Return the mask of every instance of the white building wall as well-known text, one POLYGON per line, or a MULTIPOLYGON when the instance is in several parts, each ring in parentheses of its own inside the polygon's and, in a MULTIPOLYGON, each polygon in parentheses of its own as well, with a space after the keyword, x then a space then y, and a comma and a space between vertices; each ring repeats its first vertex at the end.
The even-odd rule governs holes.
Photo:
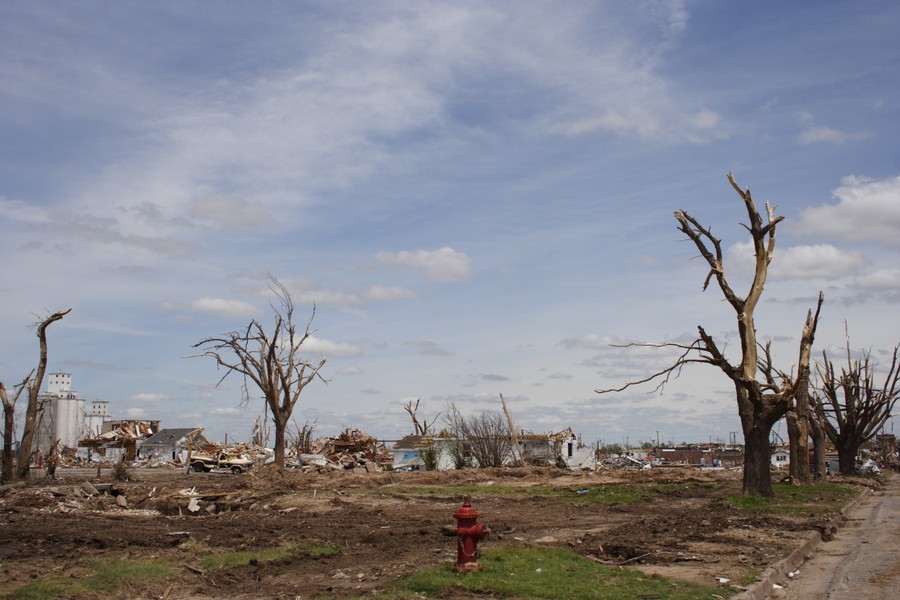
POLYGON ((93 438, 99 436, 103 431, 103 424, 110 419, 108 412, 108 401, 93 401, 90 414, 87 414, 85 417, 83 433, 81 434, 83 438, 93 438))
POLYGON ((72 375, 68 373, 57 372, 47 374, 47 393, 42 395, 43 409, 37 433, 36 448, 46 454, 51 448, 54 441, 59 440, 61 447, 76 448, 79 441, 85 433, 86 417, 85 400, 78 397, 77 393, 72 388, 72 375))
POLYGON ((47 393, 50 394, 59 395, 72 390, 71 386, 72 376, 68 373, 56 372, 48 374, 48 384, 47 393))
POLYGON ((54 404, 56 405, 55 436, 60 442, 60 447, 76 448, 79 440, 84 431, 85 421, 85 400, 77 397, 76 393, 67 393, 55 399, 54 404))

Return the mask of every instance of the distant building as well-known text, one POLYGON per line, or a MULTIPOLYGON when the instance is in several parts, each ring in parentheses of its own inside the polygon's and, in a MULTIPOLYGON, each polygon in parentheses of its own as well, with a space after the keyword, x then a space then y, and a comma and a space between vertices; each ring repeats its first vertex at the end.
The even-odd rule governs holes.
POLYGON ((48 452, 55 441, 59 441, 60 449, 67 447, 75 448, 84 430, 85 416, 85 402, 72 388, 72 376, 68 373, 57 372, 48 374, 47 392, 38 397, 38 406, 37 425, 35 435, 35 449, 44 453, 48 452))
POLYGON ((162 462, 168 462, 186 459, 188 446, 192 443, 195 448, 208 444, 208 440, 202 435, 203 428, 171 428, 160 430, 151 436, 138 443, 138 458, 151 459, 156 459, 162 462))
POLYGON ((781 449, 777 449, 772 453, 771 458, 771 465, 777 468, 789 467, 790 463, 790 454, 785 450, 781 449))
POLYGON ((83 437, 96 437, 104 432, 104 424, 111 419, 108 410, 108 402, 98 400, 92 402, 92 408, 91 413, 86 415, 83 437))

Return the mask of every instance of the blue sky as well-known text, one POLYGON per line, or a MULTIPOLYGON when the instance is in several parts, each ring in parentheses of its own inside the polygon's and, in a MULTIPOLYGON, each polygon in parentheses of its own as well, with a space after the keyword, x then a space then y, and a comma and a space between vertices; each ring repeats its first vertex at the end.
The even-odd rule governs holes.
POLYGON ((770 279, 756 318, 761 337, 774 340, 779 367, 791 368, 806 312, 822 289, 826 298, 814 352, 839 354, 847 321, 853 350, 869 349, 882 361, 900 338, 896 315, 900 298, 900 4, 893 2, 697 2, 53 2, 0 4, 0 292, 3 308, 0 377, 11 386, 36 363, 35 316, 70 307, 73 313, 51 328, 50 369, 70 372, 80 396, 108 401, 115 418, 160 418, 165 426, 204 426, 209 437, 247 439, 262 402, 241 407, 240 380, 222 377, 211 360, 185 358, 199 340, 269 318, 266 273, 275 274, 291 291, 303 318, 317 305, 310 354, 327 356, 326 383, 307 387, 294 414, 330 436, 349 426, 389 440, 412 430, 402 405, 421 397, 420 415, 430 418, 452 400, 465 412, 498 408, 502 392, 519 426, 537 433, 571 426, 590 442, 726 440, 740 428, 730 382, 712 367, 691 367, 658 394, 647 388, 599 397, 594 391, 647 375, 672 360, 665 352, 611 347, 614 343, 692 339, 701 324, 732 351, 738 347, 733 314, 716 289, 700 292, 706 269, 677 231, 672 212, 682 208, 713 229, 728 250, 729 279, 743 295, 748 283, 745 212, 725 173, 783 214, 770 279))

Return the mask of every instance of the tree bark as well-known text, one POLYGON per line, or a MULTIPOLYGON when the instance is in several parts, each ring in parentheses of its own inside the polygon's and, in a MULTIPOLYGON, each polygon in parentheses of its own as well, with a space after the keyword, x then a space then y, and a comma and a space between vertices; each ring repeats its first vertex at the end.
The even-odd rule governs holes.
POLYGON ((816 480, 823 479, 827 472, 826 443, 826 435, 824 430, 820 425, 814 415, 809 421, 810 429, 812 433, 814 452, 814 476, 816 480))
POLYGON ((280 467, 283 468, 285 464, 285 432, 287 419, 283 419, 276 415, 272 417, 275 425, 274 463, 280 467))
POLYGON ((846 442, 837 446, 839 465, 839 470, 841 475, 851 475, 855 474, 856 468, 856 457, 858 448, 858 444, 851 441, 846 442))
POLYGON ((742 491, 743 494, 770 497, 775 495, 772 485, 770 468, 771 454, 769 440, 771 425, 767 426, 763 423, 744 431, 745 447, 745 452, 742 491))
POLYGON ((789 440, 790 463, 789 467, 790 481, 795 484, 802 485, 809 483, 808 433, 805 418, 799 418, 797 410, 790 410, 785 416, 789 440))
MULTIPOLYGON (((14 477, 13 445, 14 439, 14 429, 15 407, 19 394, 15 393, 12 401, 9 400, 4 382, 0 381, 0 399, 2 401, 4 416, 3 444, 2 457, 2 467, 0 467, 0 481, 6 482, 11 481, 14 477)), ((29 372, 29 376, 21 383, 24 387, 31 375, 29 372)))
POLYGON ((4 410, 4 430, 3 434, 4 440, 4 446, 2 452, 2 470, 0 470, 0 479, 4 482, 9 481, 13 479, 13 460, 12 441, 14 434, 14 410, 4 410))

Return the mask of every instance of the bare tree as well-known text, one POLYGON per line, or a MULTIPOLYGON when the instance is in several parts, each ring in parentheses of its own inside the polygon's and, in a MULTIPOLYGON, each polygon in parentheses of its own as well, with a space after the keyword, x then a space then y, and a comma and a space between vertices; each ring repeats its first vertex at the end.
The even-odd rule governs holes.
POLYGON ((448 445, 448 450, 451 459, 456 469, 461 469, 472 466, 472 457, 469 449, 468 430, 466 418, 459 410, 454 403, 450 402, 443 412, 446 428, 441 433, 441 437, 446 438, 448 445))
POLYGON ((22 385, 28 392, 28 399, 23 427, 22 437, 19 446, 19 458, 16 467, 16 474, 21 480, 29 476, 33 441, 38 422, 39 402, 40 390, 46 370, 48 354, 47 329, 51 324, 64 318, 72 309, 67 309, 62 311, 55 312, 38 323, 36 328, 40 346, 39 360, 32 379, 26 378, 22 385))
POLYGON ((440 412, 432 418, 431 422, 427 421, 427 419, 419 420, 417 414, 420 402, 420 398, 415 401, 415 406, 410 399, 404 407, 404 410, 408 413, 412 420, 414 427, 414 435, 419 436, 426 436, 430 434, 430 431, 441 414, 440 412))
POLYGON ((319 373, 326 361, 323 357, 317 364, 301 357, 302 346, 311 335, 311 325, 315 315, 315 306, 304 330, 298 330, 295 320, 295 308, 291 295, 282 283, 271 275, 269 287, 278 300, 277 304, 270 303, 274 316, 274 325, 269 335, 260 322, 254 319, 242 330, 230 332, 221 336, 204 339, 192 347, 204 350, 199 356, 211 357, 226 371, 219 383, 233 372, 243 376, 243 402, 249 402, 248 382, 252 382, 262 392, 267 406, 272 415, 275 432, 275 465, 284 468, 286 428, 301 393, 310 382, 317 378, 326 383, 319 373))
POLYGON ((733 290, 726 277, 721 241, 684 210, 675 212, 679 230, 694 243, 710 269, 704 281, 703 290, 707 289, 711 280, 715 279, 722 294, 735 312, 741 348, 740 363, 735 365, 728 360, 713 338, 702 326, 698 326, 699 337, 690 344, 664 343, 655 346, 680 349, 681 354, 674 364, 644 379, 616 389, 595 390, 599 393, 623 390, 629 386, 662 378, 662 385, 688 363, 706 363, 717 367, 733 382, 745 445, 742 493, 750 495, 774 496, 771 482, 769 436, 772 426, 785 415, 789 407, 790 394, 778 380, 779 372, 773 368, 768 347, 758 345, 754 313, 761 297, 774 250, 776 226, 785 218, 775 216, 775 206, 765 203, 766 223, 762 218, 748 189, 741 189, 729 172, 728 181, 743 201, 750 225, 744 225, 750 235, 755 255, 754 275, 746 298, 740 296, 733 290), (763 367, 760 380, 759 366, 763 367), (760 357, 760 347, 765 350, 760 357))
MULTIPOLYGON (((809 484, 811 480, 809 466, 810 404, 809 388, 810 384, 810 358, 817 325, 824 297, 820 291, 815 315, 809 310, 801 337, 796 379, 792 374, 780 372, 784 390, 789 403, 789 409, 785 416, 788 431, 790 454, 790 478, 793 483, 803 485, 809 484)), ((767 365, 771 365, 771 358, 767 348, 767 365)))
POLYGON ((878 386, 875 381, 876 365, 869 351, 863 352, 861 358, 852 359, 848 339, 847 346, 847 365, 837 374, 833 363, 823 350, 823 361, 817 364, 817 371, 820 381, 813 394, 813 405, 816 416, 825 434, 836 447, 838 452, 840 474, 852 474, 855 469, 855 458, 862 444, 872 439, 889 418, 900 393, 900 365, 898 361, 899 344, 894 348, 892 358, 882 385, 878 386))
POLYGON ((460 463, 466 467, 469 456, 481 467, 503 467, 512 455, 512 445, 508 427, 503 416, 497 411, 483 411, 476 415, 464 416, 452 402, 445 411, 445 418, 453 438, 451 454, 459 469, 460 463))
POLYGON ((298 459, 300 454, 308 454, 312 453, 312 447, 313 437, 316 429, 317 421, 310 424, 307 420, 302 427, 294 423, 294 430, 290 433, 288 442, 290 447, 298 459))
POLYGON ((13 447, 14 443, 15 415, 15 408, 19 397, 26 388, 34 371, 32 370, 21 383, 15 386, 12 401, 8 397, 7 390, 4 383, 0 380, 0 401, 2 401, 4 416, 3 442, 2 459, 2 467, 0 467, 0 481, 9 481, 13 479, 14 475, 13 447))

